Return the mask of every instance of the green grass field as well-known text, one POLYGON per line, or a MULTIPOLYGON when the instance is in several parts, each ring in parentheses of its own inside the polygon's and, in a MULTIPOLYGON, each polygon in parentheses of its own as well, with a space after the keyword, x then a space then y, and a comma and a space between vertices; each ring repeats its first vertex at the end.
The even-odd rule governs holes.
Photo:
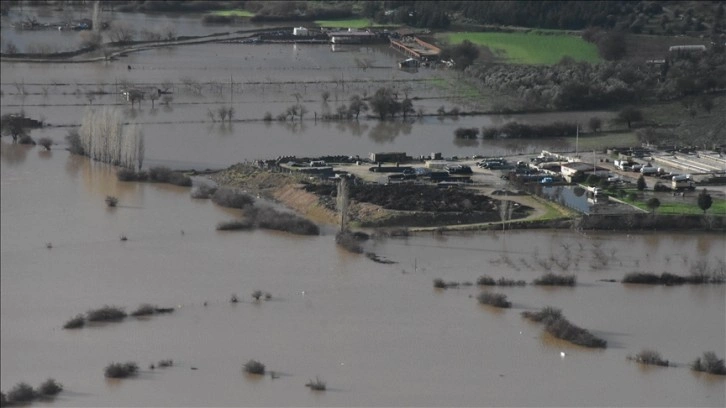
POLYGON ((314 23, 322 27, 329 28, 355 28, 382 27, 387 25, 383 25, 375 23, 369 19, 365 18, 361 18, 357 19, 349 19, 327 20, 316 20, 314 23))
POLYGON ((231 10, 220 10, 212 12, 211 14, 219 16, 230 17, 253 17, 255 14, 246 10, 240 9, 235 9, 231 10))
POLYGON ((475 44, 489 47, 492 52, 496 55, 502 54, 506 62, 522 64, 545 64, 549 65, 557 63, 565 56, 569 56, 578 61, 584 61, 592 63, 601 62, 596 46, 576 36, 564 34, 509 33, 497 32, 479 32, 477 33, 456 33, 442 34, 442 38, 450 44, 457 44, 467 40, 475 44))
MULTIPOLYGON (((696 202, 696 198, 694 195, 693 199, 693 203, 686 203, 664 202, 662 201, 660 206, 656 209, 656 214, 667 215, 703 215, 703 211, 698 206, 696 202)), ((707 214, 721 215, 721 216, 726 215, 726 200, 714 199, 711 207, 707 212, 707 214)), ((623 200, 644 210, 649 211, 645 201, 631 201, 627 199, 623 199, 623 200)))

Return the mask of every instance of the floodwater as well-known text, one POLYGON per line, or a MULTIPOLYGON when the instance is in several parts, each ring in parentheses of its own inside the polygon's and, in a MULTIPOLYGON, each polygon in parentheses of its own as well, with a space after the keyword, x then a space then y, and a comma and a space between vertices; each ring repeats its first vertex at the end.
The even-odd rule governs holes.
POLYGON ((263 231, 224 233, 215 231, 215 223, 233 218, 236 211, 220 208, 208 201, 190 199, 188 189, 164 185, 117 182, 113 168, 55 150, 1 144, 1 256, 2 356, 0 378, 4 392, 21 380, 36 385, 50 376, 65 384, 65 390, 50 406, 520 406, 724 406, 724 379, 692 373, 686 365, 706 350, 724 354, 726 286, 639 287, 606 282, 632 271, 687 273, 701 259, 712 269, 723 268, 724 236, 709 234, 646 234, 513 231, 390 239, 368 243, 368 249, 398 263, 386 266, 336 248, 332 227, 316 238, 263 231), (514 303, 511 310, 496 310, 476 304, 477 287, 436 291, 431 280, 475 281, 480 274, 531 281, 545 271, 550 258, 549 269, 577 274, 577 288, 547 289, 532 286, 500 289, 514 303), (549 305, 559 307, 570 320, 608 341, 607 350, 590 350, 569 345, 543 335, 541 328, 522 319, 519 312, 549 305), (145 302, 177 308, 173 314, 63 331, 62 326, 70 317, 105 304, 123 306, 128 311, 145 302), (101 371, 111 361, 137 361, 143 369, 137 378, 115 381, 105 380, 101 371), (645 347, 657 349, 677 367, 645 369, 625 359, 645 347), (249 378, 240 368, 249 359, 258 359, 281 377, 249 378), (327 393, 312 392, 303 385, 317 376, 328 382, 327 393), (148 364, 169 357, 176 363, 168 369, 148 370, 148 364), (250 294, 255 288, 272 293, 271 301, 253 302, 250 294), (119 208, 109 210, 103 202, 107 194, 119 197, 119 208), (234 292, 243 299, 238 305, 227 302, 234 292))
POLYGON ((423 69, 413 74, 395 69, 399 55, 386 46, 349 46, 333 51, 326 45, 284 44, 265 45, 243 44, 203 44, 133 53, 117 62, 87 64, 42 64, 2 63, 2 106, 4 111, 20 112, 55 126, 34 132, 34 136, 47 136, 62 145, 69 126, 79 125, 87 108, 110 107, 120 109, 128 121, 139 123, 146 136, 146 162, 150 164, 170 163, 188 167, 225 167, 247 158, 262 159, 284 155, 311 156, 333 154, 368 156, 371 152, 402 151, 415 156, 437 152, 458 156, 537 153, 544 149, 566 150, 574 148, 574 139, 469 141, 457 140, 452 133, 460 127, 498 126, 509 121, 540 123, 563 120, 584 123, 592 116, 611 118, 611 112, 577 112, 544 114, 447 117, 413 115, 406 120, 386 121, 365 118, 365 113, 356 121, 321 121, 323 114, 334 113, 354 95, 372 95, 380 86, 389 86, 414 99, 414 109, 432 116, 442 105, 447 110, 464 107, 453 89, 444 84, 454 80, 452 72, 423 69), (117 95, 123 84, 157 88, 166 81, 171 83, 171 103, 147 100, 132 108, 117 95), (277 116, 299 102, 309 111, 302 119, 278 121, 277 116), (219 107, 233 107, 235 122, 221 122, 217 114, 219 107), (267 112, 274 118, 269 123, 262 120, 267 112), (330 97, 324 102, 322 96, 326 91, 330 97))
MULTIPOLYGON (((686 365, 707 350, 726 355, 726 286, 641 287, 601 281, 636 271, 688 274, 693 268, 724 269, 725 236, 701 233, 638 234, 561 231, 499 231, 480 234, 426 235, 368 242, 367 249, 398 263, 386 266, 336 248, 331 225, 319 237, 301 237, 270 231, 216 232, 215 224, 237 217, 237 212, 189 197, 189 189, 166 185, 117 182, 113 167, 70 156, 64 149, 65 126, 32 131, 34 138, 49 136, 57 143, 49 153, 37 148, 0 143, 0 328, 0 387, 5 393, 21 380, 36 385, 51 376, 65 385, 65 391, 47 406, 725 406, 726 381, 692 372, 686 365), (514 303, 511 310, 496 310, 476 304, 477 287, 436 291, 432 280, 473 281, 482 274, 531 281, 547 270, 577 274, 577 288, 548 289, 531 286, 499 289, 514 303), (568 319, 608 341, 607 350, 588 350, 543 336, 541 327, 521 319, 520 312, 549 305, 560 308, 568 319), (128 312, 145 302, 177 308, 173 314, 63 331, 62 326, 70 317, 107 304, 125 307, 128 312), (105 380, 102 369, 111 361, 137 361, 142 369, 139 377, 118 381, 105 380), (676 367, 646 369, 625 359, 646 347, 656 349, 676 367), (280 378, 245 376, 240 369, 248 359, 260 360, 280 378), (328 392, 312 392, 303 385, 317 376, 327 382, 328 392), (172 368, 149 370, 148 364, 163 359, 174 359, 172 368), (270 301, 253 302, 250 294, 257 289, 273 294, 270 301), (108 209, 103 201, 108 194, 119 197, 119 208, 108 209), (227 302, 233 292, 243 299, 238 305, 227 302)), ((440 151, 447 155, 500 154, 566 146, 570 142, 501 141, 470 145, 453 140, 454 128, 498 124, 508 120, 536 121, 573 118, 580 121, 607 112, 447 119, 425 116, 407 123, 361 120, 357 123, 316 123, 314 113, 323 113, 322 91, 330 91, 329 108, 333 110, 355 93, 371 95, 382 83, 408 93, 429 113, 462 105, 445 85, 448 73, 425 70, 410 74, 393 68, 400 57, 386 47, 352 47, 334 51, 325 46, 210 44, 135 53, 112 63, 39 65, 2 63, 2 112, 20 111, 55 125, 78 125, 87 106, 118 106, 129 121, 141 122, 146 136, 146 165, 165 164, 179 168, 223 167, 237 162, 281 155, 364 154, 376 151, 403 151, 416 155, 440 151), (87 98, 89 90, 115 91, 120 81, 158 87, 165 79, 174 82, 172 103, 152 109, 149 101, 133 109, 110 94, 87 98), (266 111, 275 116, 299 99, 310 110, 301 123, 260 122, 266 111), (237 122, 222 124, 207 117, 207 110, 234 105, 237 122), (206 86, 200 96, 182 82, 188 78, 206 86), (232 77, 235 91, 212 91, 232 77)))

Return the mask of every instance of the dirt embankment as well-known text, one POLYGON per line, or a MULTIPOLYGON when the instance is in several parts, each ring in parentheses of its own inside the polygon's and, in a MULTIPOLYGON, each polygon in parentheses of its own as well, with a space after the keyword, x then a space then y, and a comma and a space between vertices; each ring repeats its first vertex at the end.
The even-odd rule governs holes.
POLYGON ((338 220, 335 212, 324 205, 318 195, 305 191, 304 186, 304 177, 295 174, 269 171, 249 165, 239 164, 209 177, 221 186, 238 188, 259 196, 279 202, 308 218, 318 223, 336 224, 338 220))

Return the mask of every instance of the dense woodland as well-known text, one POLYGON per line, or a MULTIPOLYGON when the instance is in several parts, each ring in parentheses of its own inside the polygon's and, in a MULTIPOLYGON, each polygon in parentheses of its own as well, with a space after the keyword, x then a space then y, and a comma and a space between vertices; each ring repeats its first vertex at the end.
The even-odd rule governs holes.
POLYGON ((666 101, 684 98, 703 98, 714 92, 726 90, 726 54, 722 52, 677 55, 660 65, 645 65, 621 61, 606 62, 595 65, 564 60, 555 66, 533 65, 507 65, 501 64, 471 65, 465 72, 477 81, 480 86, 517 95, 528 110, 546 109, 551 110, 593 109, 610 108, 629 103, 656 101, 666 101))

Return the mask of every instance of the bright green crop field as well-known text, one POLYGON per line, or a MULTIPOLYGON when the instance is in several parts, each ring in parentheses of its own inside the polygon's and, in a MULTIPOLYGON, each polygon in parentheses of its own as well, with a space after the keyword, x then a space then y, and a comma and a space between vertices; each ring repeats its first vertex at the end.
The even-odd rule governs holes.
POLYGON ((442 39, 452 45, 468 40, 475 44, 489 47, 494 54, 503 57, 505 62, 520 64, 542 64, 549 65, 556 64, 565 56, 571 56, 574 60, 595 63, 600 61, 596 45, 585 41, 581 38, 573 35, 552 33, 540 34, 533 32, 528 33, 520 32, 511 33, 499 32, 481 32, 473 33, 465 32, 463 33, 450 33, 441 35, 442 39))
POLYGON ((229 17, 253 17, 255 14, 249 11, 241 9, 235 9, 231 10, 221 10, 212 12, 211 14, 220 16, 229 17))
POLYGON ((314 23, 322 27, 331 28, 356 28, 381 27, 385 26, 380 24, 375 23, 369 19, 365 18, 361 18, 357 19, 349 19, 327 20, 316 20, 314 23))

